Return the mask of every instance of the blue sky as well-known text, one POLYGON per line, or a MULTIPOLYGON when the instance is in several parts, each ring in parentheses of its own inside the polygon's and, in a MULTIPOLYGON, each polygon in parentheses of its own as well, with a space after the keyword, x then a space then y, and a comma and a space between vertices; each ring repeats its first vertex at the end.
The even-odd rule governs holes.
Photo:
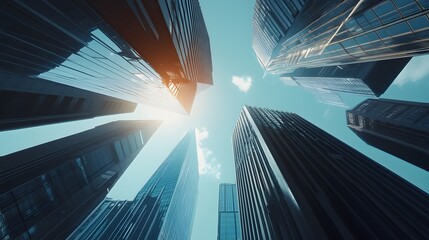
MULTIPOLYGON (((217 239, 217 211, 218 185, 224 182, 235 183, 235 174, 231 140, 232 131, 243 105, 264 107, 296 113, 385 166, 429 193, 429 173, 365 144, 346 127, 345 109, 318 103, 313 95, 300 88, 287 86, 280 81, 277 76, 268 75, 264 76, 264 71, 260 66, 252 49, 252 34, 251 29, 254 1, 248 0, 200 0, 211 43, 214 85, 199 94, 195 100, 192 113, 189 117, 142 106, 133 114, 126 114, 18 130, 12 131, 0 132, 0 155, 2 155, 82 131, 113 120, 126 119, 164 119, 164 122, 110 193, 110 197, 131 200, 146 181, 190 128, 197 128, 200 169, 199 197, 192 238, 196 240, 217 239)), ((429 70, 426 66, 429 61, 429 57, 414 57, 382 97, 414 101, 429 102, 429 70)), ((347 105, 351 107, 363 100, 363 97, 342 95, 347 105)))

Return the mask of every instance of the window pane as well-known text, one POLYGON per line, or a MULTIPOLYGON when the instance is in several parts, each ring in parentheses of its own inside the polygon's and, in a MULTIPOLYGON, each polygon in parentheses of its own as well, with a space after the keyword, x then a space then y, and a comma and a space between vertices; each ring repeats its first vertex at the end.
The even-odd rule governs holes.
POLYGON ((420 17, 409 20, 408 22, 413 30, 416 31, 424 28, 429 27, 429 22, 427 17, 425 16, 420 16, 420 17))
POLYGON ((393 5, 390 1, 387 1, 373 8, 374 12, 379 16, 383 15, 394 10, 395 9, 393 5))
POLYGON ((410 32, 410 30, 408 26, 405 22, 400 22, 402 23, 399 23, 389 27, 388 30, 392 37, 393 36, 400 35, 405 33, 410 32))

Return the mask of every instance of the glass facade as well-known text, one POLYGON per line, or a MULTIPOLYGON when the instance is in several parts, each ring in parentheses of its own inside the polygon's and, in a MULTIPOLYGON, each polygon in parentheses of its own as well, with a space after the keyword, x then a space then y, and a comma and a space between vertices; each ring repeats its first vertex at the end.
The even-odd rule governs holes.
POLYGON ((0 83, 0 112, 1 116, 0 123, 0 130, 8 130, 27 127, 31 127, 48 124, 85 119, 106 115, 131 112, 135 110, 137 104, 119 99, 53 82, 26 76, 18 76, 14 74, 0 73, 1 82, 0 83))
POLYGON ((245 107, 240 115, 233 134, 233 146, 236 169, 237 185, 243 239, 412 239, 425 239, 429 231, 427 224, 429 220, 429 195, 367 157, 295 114, 253 107, 245 107))
POLYGON ((241 226, 239 213, 239 209, 237 195, 236 184, 220 184, 219 187, 218 213, 218 240, 242 240, 241 231, 241 226))
POLYGON ((296 16, 302 8, 304 4, 304 0, 279 1, 267 0, 257 0, 255 6, 255 11, 253 19, 253 48, 258 58, 260 64, 265 68, 267 67, 272 55, 280 40, 283 38, 295 19, 296 16))
MULTIPOLYGON (((87 1, 77 1, 65 0, 60 3, 53 1, 33 1, 29 2, 15 1, 3 1, 0 5, 1 21, 9 23, 1 26, 0 36, 2 39, 0 61, 1 65, 0 70, 23 76, 33 77, 56 82, 130 101, 171 110, 184 112, 184 107, 174 98, 179 96, 169 89, 168 83, 163 79, 162 74, 153 68, 154 64, 135 50, 130 44, 128 39, 123 38, 119 31, 115 29, 96 13, 87 1)), ((162 45, 151 48, 162 49, 162 45)))
POLYGON ((208 35, 198 0, 184 1, 169 0, 165 1, 152 0, 134 1, 116 1, 107 3, 101 0, 89 0, 90 4, 105 21, 111 26, 135 49, 137 53, 151 65, 160 76, 164 84, 168 89, 179 101, 185 110, 190 111, 197 91, 197 85, 203 84, 207 86, 212 84, 212 68, 210 46, 208 35), (120 21, 123 17, 127 17, 127 21, 120 21))
POLYGON ((74 135, 5 156, 0 161, 1 170, 0 187, 0 203, 0 228, 0 239, 18 239, 65 238, 101 201, 119 177, 136 156, 156 128, 158 123, 147 121, 125 121, 111 123, 74 135))
POLYGON ((357 105, 354 109, 347 110, 347 123, 349 128, 366 142, 371 145, 405 160, 410 163, 429 171, 429 103, 410 102, 386 99, 368 99, 357 105))
POLYGON ((190 239, 191 232, 195 210, 198 189, 198 165, 196 153, 195 137, 190 133, 185 136, 139 192, 136 196, 134 200, 126 203, 124 201, 107 199, 70 235, 69 239, 106 239, 115 237, 127 239, 190 239))
MULTIPOLYGON (((375 0, 369 1, 348 0, 344 1, 325 1, 321 3, 317 1, 307 1, 305 5, 286 34, 284 38, 277 42, 277 46, 265 68, 271 73, 278 74, 290 72, 301 67, 309 68, 375 61, 408 57, 426 53, 428 45, 429 27, 428 15, 429 11, 429 3, 425 0, 375 0)), ((273 10, 272 14, 277 13, 273 10)))
POLYGON ((302 68, 298 69, 291 73, 287 73, 280 76, 280 78, 285 84, 303 87, 316 95, 320 99, 325 99, 320 102, 336 105, 346 105, 341 101, 331 101, 327 99, 335 98, 340 99, 342 98, 338 95, 342 93, 366 96, 379 96, 384 93, 398 75, 407 64, 411 58, 404 58, 366 63, 351 64, 339 66, 333 66, 307 69, 302 68))

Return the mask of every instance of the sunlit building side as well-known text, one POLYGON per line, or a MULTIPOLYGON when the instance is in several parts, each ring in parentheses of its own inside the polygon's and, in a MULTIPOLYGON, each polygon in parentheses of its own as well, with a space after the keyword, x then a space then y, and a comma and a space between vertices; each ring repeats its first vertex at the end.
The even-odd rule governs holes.
POLYGON ((124 38, 138 54, 150 64, 159 75, 172 94, 179 100, 185 110, 190 111, 197 89, 204 89, 213 83, 210 44, 208 34, 198 0, 182 1, 166 0, 168 1, 148 0, 138 1, 134 0, 126 1, 107 2, 100 0, 88 0, 98 14, 124 38))
MULTIPOLYGON (((94 1, 77 0, 79 1, 63 0, 65 1, 1 1, 0 6, 0 14, 3 24, 0 28, 1 49, 0 62, 0 70, 23 76, 28 76, 48 80, 134 102, 181 112, 189 112, 197 89, 196 81, 211 85, 211 60, 209 40, 198 1, 187 2, 177 1, 168 4, 169 10, 174 15, 171 21, 166 21, 160 11, 155 13, 158 19, 158 31, 154 25, 141 25, 133 27, 134 22, 143 19, 144 8, 132 1, 121 1, 128 10, 124 11, 113 2, 103 2, 103 8, 115 8, 105 17, 94 1), (169 38, 165 41, 153 42, 146 40, 155 34, 149 29, 160 32, 167 31, 169 38), (176 38, 177 48, 172 42, 176 38), (173 32, 172 26, 177 27, 173 32), (166 27, 169 22, 170 28, 166 27)), ((151 1, 149 5, 156 8, 160 8, 159 2, 151 1)))
MULTIPOLYGON (((356 0, 334 1, 322 1, 308 0, 303 6, 286 32, 282 33, 283 37, 278 40, 275 48, 271 47, 272 52, 264 55, 270 56, 263 65, 268 72, 275 74, 289 73, 300 67, 308 68, 332 66, 347 64, 367 62, 409 57, 426 53, 429 45, 429 21, 428 17, 429 9, 429 0, 412 0, 408 1, 394 0, 374 0, 370 1, 356 0)), ((271 18, 278 18, 278 5, 275 10, 262 9, 271 18)), ((269 35, 279 35, 267 27, 264 31, 269 35)), ((257 26, 261 20, 255 17, 253 25, 257 26)), ((263 1, 257 1, 255 9, 262 5, 263 1)), ((265 39, 261 33, 253 37, 265 39)), ((264 44, 260 44, 253 49, 262 48, 264 44)), ((255 16, 260 14, 255 10, 255 16)), ((261 60, 260 53, 256 52, 261 60)))
POLYGON ((188 133, 175 148, 138 193, 134 200, 129 201, 105 199, 94 211, 69 237, 69 239, 190 239, 196 205, 198 190, 198 181, 199 179, 195 137, 193 133, 188 133))
POLYGON ((218 240, 242 240, 241 231, 241 227, 238 202, 236 184, 231 184, 223 183, 219 185, 218 213, 218 240))

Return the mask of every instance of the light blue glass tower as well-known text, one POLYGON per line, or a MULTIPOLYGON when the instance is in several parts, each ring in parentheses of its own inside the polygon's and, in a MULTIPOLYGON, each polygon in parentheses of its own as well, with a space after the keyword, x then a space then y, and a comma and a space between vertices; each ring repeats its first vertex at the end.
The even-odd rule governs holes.
POLYGON ((241 240, 241 229, 238 203, 237 194, 236 184, 225 184, 220 184, 219 189, 218 215, 218 240, 241 240))
POLYGON ((374 0, 368 1, 360 0, 326 1, 307 0, 303 1, 295 0, 291 1, 257 0, 253 22, 253 47, 262 66, 269 72, 275 74, 289 73, 299 68, 310 68, 369 62, 410 57, 427 53, 429 30, 429 0, 374 0))
POLYGON ((193 133, 188 133, 180 142, 139 192, 133 201, 129 201, 106 199, 72 234, 68 239, 190 239, 191 232, 196 204, 198 188, 198 166, 195 141, 195 137, 193 133))

